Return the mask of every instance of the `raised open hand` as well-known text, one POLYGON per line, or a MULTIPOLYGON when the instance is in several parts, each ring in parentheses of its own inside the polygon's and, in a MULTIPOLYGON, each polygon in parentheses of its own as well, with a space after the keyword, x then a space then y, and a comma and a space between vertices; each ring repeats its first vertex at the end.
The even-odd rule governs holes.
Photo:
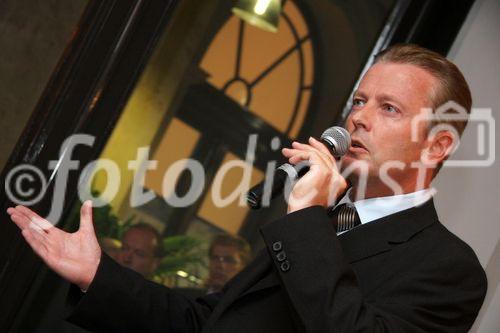
POLYGON ((48 221, 44 219, 28 208, 23 206, 17 206, 14 208, 8 208, 7 212, 10 216, 11 220, 22 230, 22 234, 28 243, 49 267, 66 280, 77 285, 82 289, 86 290, 92 281, 96 273, 100 260, 101 254, 101 250, 94 230, 92 216, 92 205, 91 201, 85 201, 81 208, 80 226, 78 231, 73 233, 66 232, 55 227, 48 221))

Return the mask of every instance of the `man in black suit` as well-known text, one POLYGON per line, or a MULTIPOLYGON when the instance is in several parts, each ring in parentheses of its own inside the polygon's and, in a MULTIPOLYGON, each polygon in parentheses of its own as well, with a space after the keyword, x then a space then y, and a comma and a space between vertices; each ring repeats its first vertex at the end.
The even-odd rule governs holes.
MULTIPOLYGON (((296 183, 290 196, 287 215, 261 228, 266 247, 248 266, 225 286, 222 292, 192 301, 164 287, 145 280, 139 275, 119 265, 100 251, 92 228, 91 205, 87 202, 83 204, 80 230, 72 235, 60 231, 25 207, 10 208, 9 213, 29 243, 51 268, 76 285, 68 298, 74 307, 69 319, 73 322, 95 331, 118 332, 465 332, 472 326, 487 291, 485 274, 472 250, 440 224, 433 204, 430 183, 456 142, 453 129, 445 128, 428 135, 430 126, 443 120, 419 122, 417 128, 418 140, 411 139, 412 123, 425 107, 436 107, 449 100, 456 101, 468 111, 471 107, 470 92, 462 75, 456 67, 439 55, 424 49, 409 45, 394 47, 382 54, 364 76, 354 96, 353 109, 346 124, 354 143, 341 162, 342 175, 338 170, 336 161, 322 144, 311 138, 308 144, 295 143, 283 152, 292 164, 308 161, 311 170, 296 183), (333 204, 332 217, 326 211, 333 204), (348 180, 353 186, 347 191, 348 180)), ((465 122, 448 122, 459 134, 464 130, 465 122)))

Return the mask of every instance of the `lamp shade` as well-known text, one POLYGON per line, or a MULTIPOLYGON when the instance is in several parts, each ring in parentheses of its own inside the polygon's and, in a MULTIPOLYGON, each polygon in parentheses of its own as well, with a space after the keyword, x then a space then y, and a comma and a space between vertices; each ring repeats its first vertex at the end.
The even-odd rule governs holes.
POLYGON ((232 9, 233 13, 248 23, 267 31, 274 32, 278 31, 279 18, 281 13, 281 0, 239 0, 232 9))

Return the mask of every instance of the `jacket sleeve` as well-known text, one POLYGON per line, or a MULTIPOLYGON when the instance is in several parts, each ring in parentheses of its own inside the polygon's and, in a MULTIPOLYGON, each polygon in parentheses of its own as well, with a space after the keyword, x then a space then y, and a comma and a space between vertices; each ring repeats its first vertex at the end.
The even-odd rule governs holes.
POLYGON ((147 280, 137 273, 121 266, 103 253, 96 275, 87 291, 83 294, 76 285, 71 286, 67 299, 67 320, 81 327, 97 332, 199 332, 218 300, 218 295, 213 295, 193 301, 166 287, 147 280))
POLYGON ((365 298, 360 288, 357 276, 345 257, 334 229, 323 208, 315 206, 292 213, 263 227, 261 232, 289 300, 299 317, 307 332, 433 332, 466 332, 472 324, 482 302, 486 288, 484 274, 481 268, 473 272, 449 264, 454 261, 436 262, 430 260, 421 266, 416 262, 413 272, 402 272, 396 284, 389 287, 377 298, 365 298), (452 283, 448 283, 434 274, 444 269, 449 272, 452 283), (469 277, 481 271, 479 279, 469 277))

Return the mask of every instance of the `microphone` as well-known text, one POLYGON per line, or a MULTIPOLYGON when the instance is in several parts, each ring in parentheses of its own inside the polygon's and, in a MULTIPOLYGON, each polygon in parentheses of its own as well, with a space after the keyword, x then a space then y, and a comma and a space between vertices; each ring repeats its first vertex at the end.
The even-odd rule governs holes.
MULTIPOLYGON (((246 199, 250 208, 255 209, 260 209, 266 194, 269 199, 273 199, 282 192, 287 180, 292 181, 301 177, 309 171, 309 167, 301 163, 295 166, 288 163, 285 163, 276 169, 271 183, 265 180, 251 188, 247 194, 246 199)), ((334 157, 342 157, 347 151, 351 144, 351 139, 349 134, 346 129, 338 126, 333 126, 324 131, 320 138, 321 142, 330 149, 334 157)))

